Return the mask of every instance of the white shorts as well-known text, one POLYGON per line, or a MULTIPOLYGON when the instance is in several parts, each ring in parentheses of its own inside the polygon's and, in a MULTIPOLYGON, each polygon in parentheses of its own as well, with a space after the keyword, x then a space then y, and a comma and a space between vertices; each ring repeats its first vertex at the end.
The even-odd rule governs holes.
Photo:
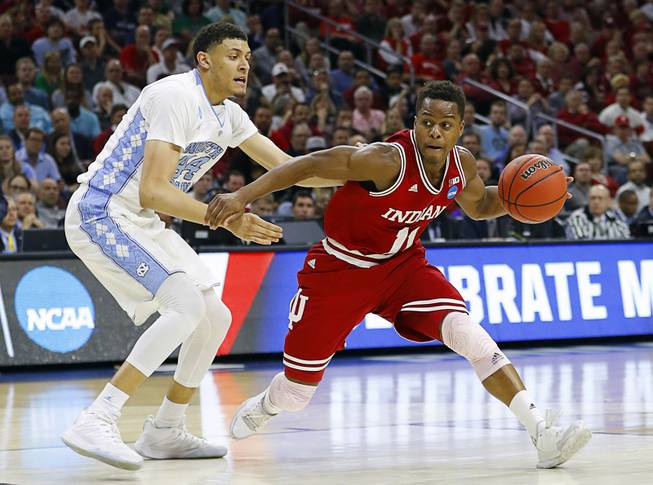
POLYGON ((172 274, 181 272, 187 274, 198 287, 203 290, 219 285, 219 281, 195 251, 175 232, 166 228, 163 222, 152 211, 142 211, 142 215, 119 210, 114 201, 109 202, 110 198, 83 184, 72 196, 67 209, 65 223, 65 234, 70 247, 137 325, 143 324, 151 314, 158 310, 158 303, 154 300, 154 296, 165 279, 172 274), (101 202, 107 201, 103 207, 94 202, 101 202))

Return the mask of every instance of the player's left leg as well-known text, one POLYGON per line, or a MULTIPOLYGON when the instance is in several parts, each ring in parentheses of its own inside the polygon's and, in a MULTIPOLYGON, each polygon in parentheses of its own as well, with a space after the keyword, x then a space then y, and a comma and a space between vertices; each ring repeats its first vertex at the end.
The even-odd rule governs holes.
POLYGON ((206 311, 205 316, 190 337, 183 342, 179 355, 177 368, 171 385, 156 416, 150 416, 146 419, 142 433, 135 444, 135 449, 144 457, 155 459, 221 458, 228 452, 226 447, 192 435, 185 427, 185 414, 189 403, 204 377, 228 331, 231 321, 231 312, 218 298, 213 289, 202 291, 206 311))
POLYGON ((429 265, 407 271, 407 278, 400 287, 385 310, 386 316, 393 320, 398 333, 408 339, 418 341, 440 340, 451 349, 468 360, 488 392, 505 404, 526 428, 538 451, 539 457, 538 467, 543 468, 555 467, 567 460, 590 440, 591 434, 580 421, 571 425, 564 430, 554 425, 554 415, 547 411, 546 418, 542 417, 514 367, 484 328, 471 320, 463 300, 459 293, 444 277, 440 271, 429 265))

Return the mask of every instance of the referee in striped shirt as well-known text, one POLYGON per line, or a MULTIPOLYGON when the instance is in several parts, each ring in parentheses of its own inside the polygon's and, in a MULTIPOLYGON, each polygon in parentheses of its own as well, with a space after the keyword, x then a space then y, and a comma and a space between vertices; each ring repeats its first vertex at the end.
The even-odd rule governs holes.
POLYGON ((573 212, 566 221, 566 233, 567 239, 580 240, 587 240, 626 239, 631 237, 630 231, 628 225, 622 221, 610 207, 611 197, 608 189, 602 185, 595 185, 590 188, 588 199, 588 205, 573 212))

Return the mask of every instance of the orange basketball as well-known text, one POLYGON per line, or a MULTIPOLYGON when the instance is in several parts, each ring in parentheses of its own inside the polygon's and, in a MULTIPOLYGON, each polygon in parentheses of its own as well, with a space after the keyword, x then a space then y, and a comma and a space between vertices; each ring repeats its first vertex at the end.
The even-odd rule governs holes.
POLYGON ((567 187, 566 176, 562 168, 546 157, 536 154, 526 154, 513 160, 505 167, 500 176, 498 186, 498 193, 503 206, 513 218, 525 223, 539 223, 550 219, 557 215, 562 208, 567 198, 567 187))

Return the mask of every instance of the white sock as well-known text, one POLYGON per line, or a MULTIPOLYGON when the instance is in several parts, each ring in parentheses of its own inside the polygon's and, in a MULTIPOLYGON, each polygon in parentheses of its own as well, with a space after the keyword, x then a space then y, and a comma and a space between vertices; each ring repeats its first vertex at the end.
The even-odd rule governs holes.
POLYGON ((89 409, 103 412, 107 414, 112 414, 120 413, 121 410, 130 396, 115 386, 110 383, 107 383, 103 390, 89 407, 89 409))
POLYGON ((270 391, 269 387, 268 387, 263 398, 263 408, 267 413, 271 415, 275 415, 281 412, 283 410, 277 406, 274 405, 270 400, 270 391))
POLYGON ((545 419, 539 414, 538 408, 535 405, 531 396, 525 389, 517 393, 513 398, 509 406, 509 408, 527 430, 532 439, 536 437, 538 424, 545 419))
POLYGON ((154 419, 154 423, 158 428, 175 427, 182 423, 183 417, 189 404, 180 404, 170 401, 166 396, 154 419))

